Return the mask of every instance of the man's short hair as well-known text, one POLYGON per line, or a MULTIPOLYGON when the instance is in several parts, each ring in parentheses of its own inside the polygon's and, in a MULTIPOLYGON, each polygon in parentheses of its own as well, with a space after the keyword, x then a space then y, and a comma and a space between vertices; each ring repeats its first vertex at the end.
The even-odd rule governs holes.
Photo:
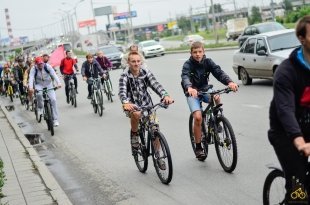
POLYGON ((70 52, 72 51, 70 50, 66 50, 66 55, 70 52))
POLYGON ((134 51, 133 51, 128 54, 128 58, 127 61, 129 61, 130 56, 135 55, 136 55, 140 56, 138 52, 134 51))
POLYGON ((307 24, 310 24, 310 15, 306 15, 308 16, 305 16, 298 20, 297 24, 296 25, 296 35, 297 37, 301 36, 301 37, 305 38, 307 33, 305 32, 307 32, 306 27, 307 24))
POLYGON ((48 57, 50 56, 46 53, 45 53, 41 56, 43 57, 47 56, 48 57))
POLYGON ((204 49, 204 44, 202 42, 196 41, 197 42, 193 42, 191 45, 191 51, 192 53, 193 49, 202 48, 204 49))
POLYGON ((86 59, 93 58, 93 55, 89 53, 86 55, 86 59))

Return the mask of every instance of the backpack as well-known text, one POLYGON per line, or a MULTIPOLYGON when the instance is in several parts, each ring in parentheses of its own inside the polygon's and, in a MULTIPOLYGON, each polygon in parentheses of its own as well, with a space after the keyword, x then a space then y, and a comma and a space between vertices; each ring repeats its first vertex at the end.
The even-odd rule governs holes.
MULTIPOLYGON (((52 76, 47 68, 46 64, 44 64, 44 70, 47 71, 45 72, 49 74, 52 80, 53 81, 54 81, 53 76, 52 76)), ((37 71, 38 73, 37 68, 35 68, 35 76, 34 74, 35 83, 37 84, 36 78, 37 76, 37 71)))

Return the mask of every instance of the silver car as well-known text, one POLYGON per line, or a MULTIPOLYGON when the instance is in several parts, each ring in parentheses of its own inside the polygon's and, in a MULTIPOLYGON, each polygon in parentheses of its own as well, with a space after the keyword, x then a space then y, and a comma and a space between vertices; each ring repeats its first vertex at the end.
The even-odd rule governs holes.
POLYGON ((287 29, 285 30, 275 31, 259 34, 248 38, 239 50, 236 51, 233 56, 233 68, 234 72, 238 75, 238 79, 241 80, 244 85, 248 85, 252 84, 252 79, 255 78, 268 79, 272 79, 275 71, 277 67, 284 59, 288 58, 293 49, 301 45, 296 36, 294 29, 287 29))

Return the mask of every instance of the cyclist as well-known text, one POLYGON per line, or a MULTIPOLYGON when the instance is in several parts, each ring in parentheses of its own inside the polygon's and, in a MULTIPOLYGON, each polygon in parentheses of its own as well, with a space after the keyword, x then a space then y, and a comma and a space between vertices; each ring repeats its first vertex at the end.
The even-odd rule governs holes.
MULTIPOLYGON (((200 105, 200 101, 202 100, 207 103, 208 101, 208 95, 204 95, 202 98, 198 97, 198 91, 204 90, 208 89, 209 74, 211 73, 217 80, 226 85, 234 91, 238 91, 238 85, 232 81, 228 75, 222 70, 220 66, 216 65, 211 59, 206 57, 204 48, 204 44, 200 42, 195 42, 191 45, 191 49, 190 51, 191 55, 189 59, 184 63, 181 76, 182 80, 182 85, 184 92, 186 95, 188 105, 190 110, 193 115, 194 123, 194 128, 193 128, 196 146, 195 154, 198 159, 205 159, 206 155, 203 150, 201 144, 201 140, 202 130, 201 132, 202 115, 200 105)), ((216 103, 219 104, 220 102, 219 96, 216 96, 216 103)))
MULTIPOLYGON (((49 89, 53 87, 53 81, 57 82, 57 87, 60 88, 61 84, 59 79, 54 70, 49 64, 45 64, 42 58, 43 57, 36 57, 35 60, 35 66, 30 70, 29 77, 29 84, 28 82, 29 92, 30 98, 31 98, 34 91, 34 86, 36 90, 41 90, 45 88, 49 89)), ((54 90, 48 90, 48 95, 51 101, 52 111, 54 121, 53 122, 54 126, 59 126, 58 117, 58 112, 56 98, 56 94, 54 90)), ((38 105, 38 114, 41 115, 43 114, 43 97, 41 92, 39 92, 36 96, 37 101, 38 105)))
POLYGON ((123 55, 121 62, 121 65, 123 69, 127 68, 128 66, 128 56, 130 52, 138 52, 140 56, 141 60, 141 65, 143 65, 146 69, 146 65, 144 56, 140 53, 138 49, 138 45, 134 44, 129 47, 129 51, 123 55))
POLYGON ((103 51, 98 51, 96 60, 100 65, 103 70, 106 71, 106 77, 101 79, 101 83, 104 84, 104 80, 108 80, 110 84, 110 86, 112 90, 112 95, 114 96, 113 88, 111 80, 110 81, 109 71, 112 69, 113 65, 109 59, 105 56, 104 55, 103 51))
POLYGON ((9 64, 10 63, 6 63, 5 65, 4 63, 2 74, 1 72, 1 77, 4 87, 3 93, 4 92, 6 92, 9 84, 10 82, 13 88, 13 93, 15 93, 17 89, 16 88, 17 86, 15 82, 16 82, 14 78, 14 74, 11 70, 9 64))
POLYGON ((49 59, 49 55, 45 53, 42 55, 43 61, 45 64, 48 63, 49 59))
POLYGON ((88 54, 87 53, 86 58, 87 59, 82 65, 81 73, 83 77, 83 80, 87 82, 88 84, 88 94, 87 98, 90 99, 91 99, 92 92, 91 89, 92 85, 92 81, 88 80, 90 78, 97 78, 100 76, 98 75, 103 76, 105 72, 101 67, 99 63, 95 60, 94 59, 92 54, 88 54))
MULTIPOLYGON (((141 116, 141 112, 136 110, 141 106, 149 106, 153 104, 152 99, 147 89, 149 87, 156 93, 161 97, 164 103, 169 104, 173 103, 173 99, 169 95, 162 85, 157 81, 155 77, 151 71, 141 67, 141 56, 136 52, 131 52, 128 56, 129 69, 124 71, 121 75, 119 81, 119 95, 121 102, 123 105, 123 109, 130 118, 131 126, 131 145, 133 149, 137 149, 139 145, 139 139, 138 128, 139 120, 141 116)), ((160 165, 164 167, 163 160, 160 165)))
POLYGON ((17 83, 19 87, 20 94, 22 95, 24 94, 23 83, 23 77, 24 73, 27 69, 28 68, 24 63, 24 62, 23 58, 20 57, 18 58, 17 59, 18 64, 13 68, 14 77, 17 82, 17 83))
POLYGON ((66 99, 68 104, 69 104, 69 85, 70 75, 73 78, 76 92, 78 95, 77 86, 77 78, 75 73, 77 72, 78 68, 78 67, 75 60, 72 58, 72 54, 70 50, 67 50, 66 53, 66 57, 61 60, 60 69, 61 74, 64 76, 65 88, 66 99), (75 67, 75 71, 74 69, 75 67))
POLYGON ((300 42, 301 46, 292 51, 288 59, 284 60, 278 67, 275 73, 273 82, 274 92, 273 98, 271 102, 269 113, 270 123, 270 128, 268 132, 268 138, 274 149, 278 159, 285 174, 286 182, 286 202, 289 204, 309 204, 308 198, 310 182, 309 176, 306 176, 307 168, 307 160, 310 155, 310 68, 310 14, 299 20, 296 25, 296 35, 300 42), (308 193, 304 201, 297 201, 290 197, 292 193, 298 188, 293 186, 297 183, 301 183, 302 191, 308 193))

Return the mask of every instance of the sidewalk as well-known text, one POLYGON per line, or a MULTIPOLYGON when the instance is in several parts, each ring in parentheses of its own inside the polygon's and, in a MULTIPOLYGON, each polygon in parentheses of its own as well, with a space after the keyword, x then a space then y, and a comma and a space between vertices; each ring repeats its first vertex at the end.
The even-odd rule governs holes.
POLYGON ((71 205, 71 203, 66 195, 56 181, 43 162, 42 162, 37 153, 16 124, 12 119, 5 107, 1 105, 0 110, 0 156, 4 164, 4 171, 6 176, 6 180, 2 189, 2 193, 6 196, 0 200, 0 204, 17 205, 71 205))

